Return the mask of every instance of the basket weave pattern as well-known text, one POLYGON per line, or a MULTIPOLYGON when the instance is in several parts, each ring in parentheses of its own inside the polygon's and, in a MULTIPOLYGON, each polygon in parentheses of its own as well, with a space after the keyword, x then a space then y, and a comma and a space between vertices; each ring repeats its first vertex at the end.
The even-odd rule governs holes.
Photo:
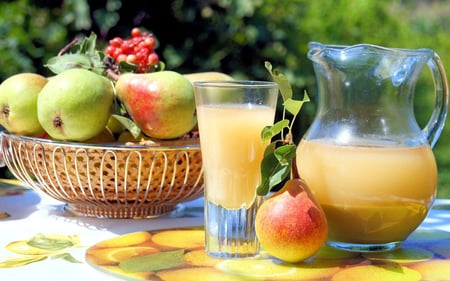
POLYGON ((2 149, 6 163, 11 172, 20 180, 34 189, 41 191, 58 200, 68 203, 69 210, 81 215, 116 218, 156 217, 174 210, 177 204, 197 198, 203 195, 203 185, 201 152, 199 146, 181 147, 177 146, 165 147, 158 146, 152 147, 119 145, 110 146, 87 145, 72 143, 56 142, 32 138, 20 137, 2 133, 2 149))

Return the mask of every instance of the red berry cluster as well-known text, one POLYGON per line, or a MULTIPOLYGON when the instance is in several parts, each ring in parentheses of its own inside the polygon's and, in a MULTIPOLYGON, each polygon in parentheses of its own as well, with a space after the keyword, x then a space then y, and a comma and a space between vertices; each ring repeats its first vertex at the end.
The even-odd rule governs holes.
POLYGON ((131 31, 131 39, 123 39, 119 37, 116 37, 110 40, 108 45, 105 50, 106 55, 110 56, 117 62, 127 61, 127 63, 137 65, 137 69, 136 72, 140 73, 144 73, 148 71, 149 67, 156 65, 159 61, 159 57, 154 50, 156 41, 152 34, 144 31, 143 34, 139 28, 133 28, 131 31))

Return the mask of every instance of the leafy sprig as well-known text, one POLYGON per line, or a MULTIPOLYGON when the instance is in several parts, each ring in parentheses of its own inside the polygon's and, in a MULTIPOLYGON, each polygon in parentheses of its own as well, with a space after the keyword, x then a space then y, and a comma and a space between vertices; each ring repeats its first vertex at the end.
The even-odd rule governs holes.
MULTIPOLYGON (((118 62, 114 61, 114 59, 106 55, 104 51, 97 49, 97 35, 91 31, 90 37, 76 38, 68 44, 55 56, 50 58, 45 66, 56 75, 66 70, 73 68, 83 68, 101 75, 109 75, 111 72, 116 73, 117 77, 120 73, 136 73, 138 69, 138 65, 124 61, 118 62)), ((161 60, 155 65, 149 66, 147 73, 161 71, 165 69, 165 64, 161 60)))
MULTIPOLYGON (((76 38, 69 43, 55 56, 50 58, 45 66, 54 74, 58 74, 73 68, 80 68, 88 70, 100 75, 104 76, 113 81, 117 81, 121 73, 135 73, 138 67, 137 65, 123 61, 118 63, 112 58, 106 55, 105 52, 97 48, 97 35, 92 32, 88 37, 76 38)), ((140 128, 130 117, 125 107, 115 94, 114 102, 111 108, 111 118, 115 119, 123 125, 132 135, 136 139, 140 136, 142 132, 140 128)), ((149 67, 148 72, 164 71, 165 65, 161 60, 155 65, 149 67)))
POLYGON ((96 50, 96 41, 97 37, 95 33, 91 33, 89 37, 82 38, 84 40, 75 39, 67 45, 55 56, 49 59, 46 65, 53 73, 58 74, 72 68, 83 68, 94 72, 98 74, 104 74, 106 66, 105 65, 105 55, 103 52, 96 50))
POLYGON ((265 150, 263 159, 261 163, 261 182, 257 189, 257 194, 261 196, 268 194, 273 187, 280 183, 291 174, 292 165, 296 154, 296 146, 293 142, 292 127, 304 103, 310 101, 309 97, 305 91, 303 100, 294 100, 292 88, 287 78, 277 69, 273 69, 270 62, 265 62, 265 67, 269 72, 272 78, 277 84, 283 100, 283 112, 282 119, 271 126, 264 127, 261 133, 261 138, 264 143, 271 141, 265 150), (292 120, 286 119, 287 112, 293 115, 292 120), (276 135, 280 135, 280 139, 273 141, 272 140, 276 135))

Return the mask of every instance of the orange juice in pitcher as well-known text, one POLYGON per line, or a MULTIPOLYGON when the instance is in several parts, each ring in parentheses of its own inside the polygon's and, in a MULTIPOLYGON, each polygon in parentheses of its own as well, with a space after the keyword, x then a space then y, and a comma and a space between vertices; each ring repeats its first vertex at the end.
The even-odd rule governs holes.
POLYGON ((319 43, 310 43, 308 56, 313 62, 318 84, 318 107, 316 117, 299 144, 297 151, 297 167, 326 213, 329 224, 328 244, 344 250, 365 252, 390 250, 398 247, 424 220, 435 198, 438 173, 432 149, 442 131, 448 110, 448 89, 444 68, 437 54, 428 49, 413 50, 399 49, 390 49, 368 44, 349 46, 324 45, 319 43), (432 115, 424 128, 420 128, 415 119, 413 107, 413 97, 416 79, 426 64, 431 69, 435 88, 434 95, 435 103, 432 115))
POLYGON ((332 145, 318 141, 302 141, 298 149, 298 164, 301 175, 309 185, 313 187, 315 196, 325 211, 330 228, 328 240, 341 242, 363 244, 381 244, 405 240, 410 233, 419 226, 424 219, 434 199, 437 185, 437 169, 431 148, 426 146, 398 148, 341 146, 332 145))

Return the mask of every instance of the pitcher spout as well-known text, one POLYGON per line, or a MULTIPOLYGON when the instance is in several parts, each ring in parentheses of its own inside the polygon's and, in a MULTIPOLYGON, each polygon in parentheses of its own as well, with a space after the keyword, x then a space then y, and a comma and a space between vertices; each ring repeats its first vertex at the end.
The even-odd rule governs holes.
POLYGON ((346 60, 356 56, 360 59, 362 59, 366 56, 382 56, 387 57, 391 56, 396 58, 403 57, 413 57, 416 59, 422 59, 426 61, 430 60, 435 54, 433 50, 426 48, 417 49, 415 50, 411 49, 389 48, 376 45, 363 43, 354 45, 342 45, 324 44, 313 41, 308 43, 309 50, 307 56, 314 62, 319 62, 325 59, 346 60))
POLYGON ((344 123, 349 128, 366 138, 370 136, 397 137, 401 140, 397 143, 406 143, 405 136, 409 135, 408 140, 415 139, 415 144, 428 142, 433 146, 441 133, 448 110, 448 86, 444 68, 439 57, 433 50, 425 48, 417 49, 388 48, 370 44, 344 45, 333 45, 316 42, 310 42, 307 56, 313 63, 316 76, 318 99, 318 111, 317 116, 344 123), (421 129, 415 120, 413 104, 416 83, 425 65, 429 67, 432 73, 435 90, 435 107, 432 115, 425 127, 421 129), (410 135, 403 130, 409 130, 410 135))

